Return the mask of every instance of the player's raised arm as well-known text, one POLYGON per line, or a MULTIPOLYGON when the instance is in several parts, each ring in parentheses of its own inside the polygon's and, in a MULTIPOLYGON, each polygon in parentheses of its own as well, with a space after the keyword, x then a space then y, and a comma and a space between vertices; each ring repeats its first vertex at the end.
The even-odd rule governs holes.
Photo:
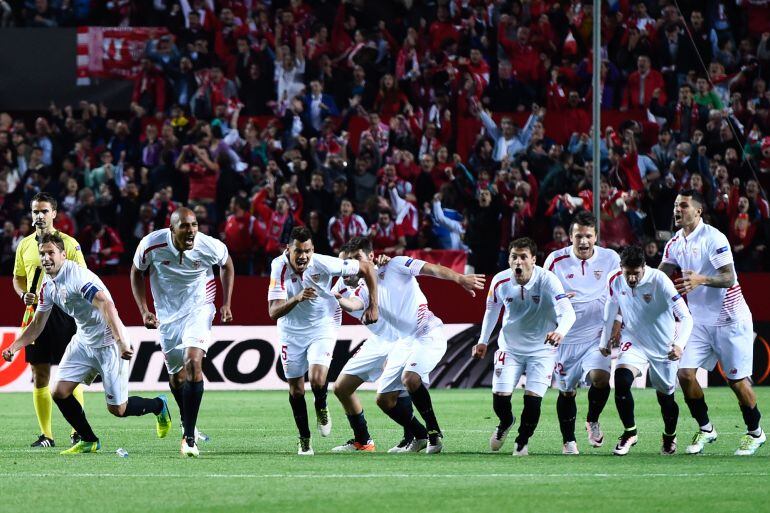
POLYGON ((51 309, 46 310, 38 309, 35 314, 32 321, 23 332, 2 354, 3 358, 7 361, 11 361, 14 354, 24 347, 34 342, 41 333, 50 315, 51 309))
POLYGON ((454 282, 460 285, 474 297, 477 290, 483 290, 486 282, 486 276, 479 274, 464 274, 458 273, 447 267, 437 264, 425 263, 420 270, 420 275, 430 276, 454 282))
POLYGON ((500 279, 496 276, 491 283, 486 303, 485 313, 483 318, 481 330, 478 342, 472 349, 472 357, 480 359, 486 356, 487 346, 492 333, 498 321, 503 305, 503 299, 497 297, 496 286, 500 279))
MULTIPOLYGON (((124 325, 119 316, 116 308, 112 300, 103 291, 99 290, 94 293, 91 303, 102 315, 111 331, 123 359, 130 360, 133 353, 133 348, 127 336, 124 325)), ((88 290, 85 294, 87 298, 88 290)))
POLYGON ((233 318, 231 310, 231 299, 234 286, 235 274, 234 266, 231 257, 228 255, 226 263, 220 267, 220 277, 223 289, 223 303, 220 309, 221 320, 223 323, 227 323, 231 322, 233 318))

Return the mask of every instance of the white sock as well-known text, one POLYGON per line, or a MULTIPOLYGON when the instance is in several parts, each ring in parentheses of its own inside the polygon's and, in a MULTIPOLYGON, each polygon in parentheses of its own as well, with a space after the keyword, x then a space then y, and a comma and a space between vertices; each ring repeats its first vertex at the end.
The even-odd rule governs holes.
POLYGON ((748 431, 748 434, 756 438, 760 437, 762 433, 762 431, 761 427, 753 431, 748 431))
POLYGON ((705 432, 709 432, 713 431, 713 426, 710 422, 705 425, 701 426, 700 425, 700 430, 705 432))

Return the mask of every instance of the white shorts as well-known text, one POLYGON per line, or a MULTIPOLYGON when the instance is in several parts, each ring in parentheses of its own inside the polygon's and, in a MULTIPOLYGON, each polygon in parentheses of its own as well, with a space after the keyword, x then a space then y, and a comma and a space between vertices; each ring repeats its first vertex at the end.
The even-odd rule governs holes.
POLYGON ((396 342, 388 356, 386 365, 379 382, 378 393, 384 393, 405 390, 401 379, 404 372, 409 371, 419 374, 426 387, 430 384, 430 372, 434 370, 446 352, 447 346, 447 339, 441 326, 436 326, 426 334, 418 338, 401 339, 396 342))
POLYGON ((622 339, 619 356, 616 362, 617 366, 624 365, 634 367, 638 372, 635 378, 642 374, 649 363, 649 369, 650 381, 654 389, 662 394, 669 395, 675 392, 679 362, 656 356, 652 356, 642 347, 636 342, 624 336, 622 339))
POLYGON ((611 367, 611 357, 602 355, 598 348, 599 344, 599 339, 586 343, 561 345, 558 349, 555 370, 558 381, 559 390, 565 392, 572 392, 581 384, 586 383, 588 373, 593 370, 600 370, 610 373, 611 367))
POLYGON ((214 304, 205 304, 198 310, 180 318, 171 323, 161 324, 159 328, 161 348, 163 352, 168 373, 174 375, 182 371, 184 367, 184 357, 185 349, 189 347, 199 348, 206 352, 212 341, 211 328, 216 310, 214 304))
POLYGON ((281 360, 286 379, 294 379, 303 377, 311 365, 320 365, 328 368, 331 362, 333 353, 336 343, 336 336, 328 335, 324 335, 317 338, 310 339, 288 338, 283 339, 281 350, 281 360))
POLYGON ((371 335, 350 358, 345 365, 340 373, 358 377, 365 382, 374 382, 378 380, 383 372, 388 359, 389 354, 396 344, 395 342, 388 341, 381 339, 375 335, 371 335))
POLYGON ((492 382, 493 393, 512 393, 522 375, 526 374, 525 390, 542 397, 551 386, 556 357, 556 349, 534 355, 523 355, 499 350, 494 353, 494 370, 492 382))
POLYGON ((690 369, 703 368, 707 370, 713 370, 717 362, 721 363, 722 369, 729 380, 739 380, 752 375, 753 367, 753 348, 754 338, 753 323, 750 319, 723 326, 712 326, 695 324, 684 351, 679 367, 690 369))
POLYGON ((78 342, 76 337, 68 345, 57 370, 57 380, 90 385, 99 374, 102 379, 106 401, 110 405, 119 405, 125 403, 128 398, 129 361, 121 358, 116 344, 100 347, 91 347, 78 342))

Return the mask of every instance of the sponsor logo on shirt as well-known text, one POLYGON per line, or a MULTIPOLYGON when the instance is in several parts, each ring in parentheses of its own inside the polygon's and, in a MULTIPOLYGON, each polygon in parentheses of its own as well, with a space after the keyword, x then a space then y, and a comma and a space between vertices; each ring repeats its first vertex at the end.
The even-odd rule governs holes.
POLYGON ((644 301, 649 304, 652 300, 653 298, 652 294, 643 294, 643 296, 642 296, 644 301))
POLYGON ((728 251, 728 246, 726 246, 721 248, 720 248, 716 250, 716 254, 721 254, 728 251))
POLYGON ((410 267, 414 260, 413 258, 409 258, 404 264, 406 267, 410 267))
POLYGON ((540 300, 540 296, 538 295, 534 295, 533 294, 532 299, 535 304, 539 304, 540 300))
MULTIPOLYGON (((562 299, 568 298, 567 294, 559 294, 555 296, 555 300, 558 301, 562 299)), ((534 300, 534 297, 533 298, 534 300)))
POLYGON ((81 247, 80 245, 76 245, 75 247, 75 251, 81 251, 81 247))
POLYGON ((674 303, 680 299, 681 299, 681 294, 677 294, 671 298, 674 303))

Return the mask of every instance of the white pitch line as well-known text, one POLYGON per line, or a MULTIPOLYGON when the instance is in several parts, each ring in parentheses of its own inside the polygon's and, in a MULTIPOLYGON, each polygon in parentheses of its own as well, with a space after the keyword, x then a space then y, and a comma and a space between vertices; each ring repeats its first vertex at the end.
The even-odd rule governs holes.
POLYGON ((0 473, 0 478, 43 478, 56 477, 79 478, 189 478, 234 479, 280 479, 291 478, 314 479, 351 479, 416 478, 532 478, 612 478, 627 479, 631 477, 636 478, 668 478, 677 477, 681 478, 720 477, 770 477, 770 472, 760 472, 704 473, 637 473, 619 474, 597 473, 500 473, 466 474, 377 473, 361 474, 299 474, 287 473, 265 474, 196 474, 192 473, 178 474, 146 473, 126 474, 104 473, 19 473, 0 473))

